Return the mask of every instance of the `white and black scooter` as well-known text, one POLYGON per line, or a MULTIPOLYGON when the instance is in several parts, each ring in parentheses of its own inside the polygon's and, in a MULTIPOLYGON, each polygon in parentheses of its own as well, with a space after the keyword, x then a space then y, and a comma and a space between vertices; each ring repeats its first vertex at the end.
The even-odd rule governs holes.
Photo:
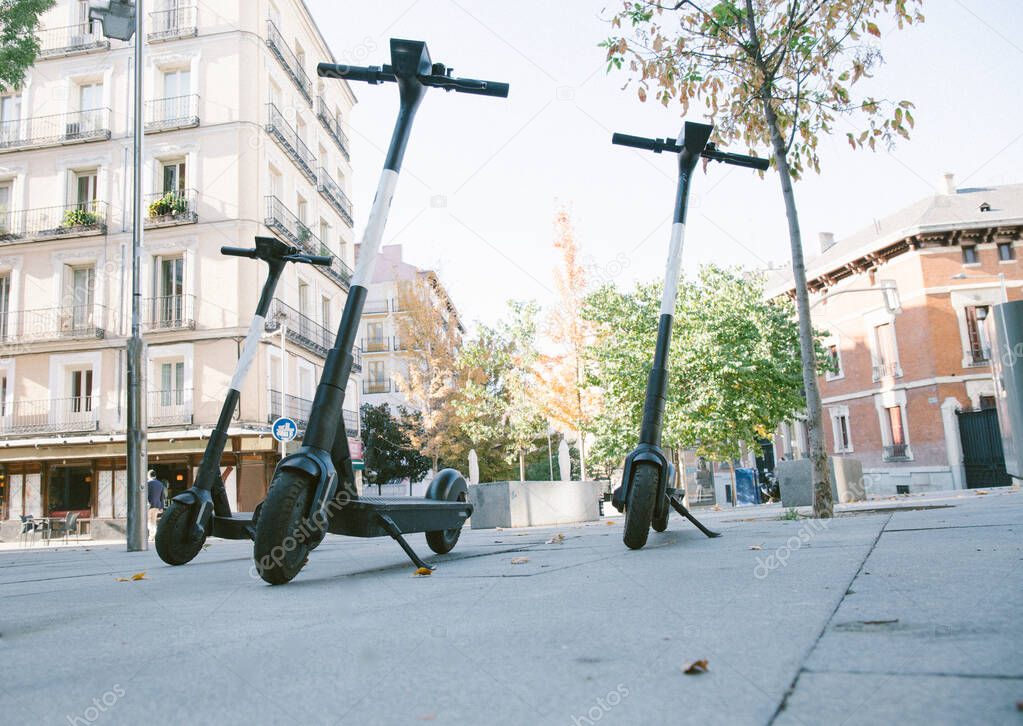
POLYGON ((690 513, 683 503, 684 489, 669 486, 674 479, 674 467, 661 448, 662 422, 668 387, 668 359, 681 266, 688 198, 692 174, 700 158, 766 171, 769 165, 768 159, 721 152, 709 140, 713 130, 713 125, 686 122, 678 138, 654 139, 615 133, 611 143, 662 153, 667 151, 678 155, 678 183, 654 358, 648 379, 638 446, 626 457, 621 486, 612 494, 612 504, 625 515, 624 542, 630 549, 640 549, 646 544, 650 528, 662 533, 666 528, 671 506, 709 537, 718 537, 719 533, 709 530, 690 513))
POLYGON ((507 97, 509 84, 452 77, 450 68, 432 62, 425 42, 394 39, 390 41, 391 65, 367 67, 321 63, 317 69, 319 76, 371 83, 397 82, 400 96, 400 109, 363 237, 353 278, 334 345, 328 353, 309 415, 309 422, 299 450, 280 461, 255 523, 254 565, 262 578, 270 584, 283 584, 294 578, 327 532, 360 537, 392 536, 418 568, 428 568, 402 536, 412 532, 425 532, 428 546, 440 555, 450 551, 458 540, 462 526, 472 511, 463 477, 454 469, 441 470, 430 484, 424 498, 358 496, 342 416, 342 407, 353 360, 352 353, 363 307, 416 111, 428 87, 488 96, 507 97))

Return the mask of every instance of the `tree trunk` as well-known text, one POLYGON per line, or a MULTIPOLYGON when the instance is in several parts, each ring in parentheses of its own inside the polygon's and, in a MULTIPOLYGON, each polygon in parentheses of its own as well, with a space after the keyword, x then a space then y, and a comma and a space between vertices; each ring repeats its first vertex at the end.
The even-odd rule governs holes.
POLYGON ((584 433, 581 427, 577 429, 578 433, 580 462, 580 481, 587 481, 587 474, 586 461, 584 433))
POLYGON ((791 172, 787 162, 785 144, 780 132, 777 117, 766 85, 761 94, 765 115, 770 132, 775 160, 778 167, 789 230, 793 279, 798 317, 798 329, 807 414, 807 421, 813 489, 813 515, 817 518, 833 518, 833 504, 829 470, 822 428, 822 402, 819 388, 809 300, 800 228, 792 184, 791 172))
POLYGON ((520 482, 525 482, 525 453, 523 449, 519 449, 519 462, 520 478, 520 482))

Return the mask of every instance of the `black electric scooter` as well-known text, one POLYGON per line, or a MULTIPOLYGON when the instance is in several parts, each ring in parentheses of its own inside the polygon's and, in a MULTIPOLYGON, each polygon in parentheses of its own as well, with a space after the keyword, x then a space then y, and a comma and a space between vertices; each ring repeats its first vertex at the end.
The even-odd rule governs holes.
POLYGON ((363 67, 322 63, 317 66, 318 76, 371 83, 397 82, 400 96, 399 112, 363 237, 353 278, 334 345, 328 353, 310 412, 308 425, 299 450, 280 461, 255 525, 254 565, 262 578, 270 584, 284 584, 296 576, 326 532, 361 537, 392 536, 418 568, 428 568, 402 535, 424 531, 431 550, 442 555, 455 547, 465 520, 472 514, 464 478, 452 468, 441 471, 429 485, 425 498, 384 498, 358 495, 345 430, 342 424, 342 405, 352 365, 352 351, 363 307, 416 110, 429 86, 479 95, 507 97, 508 84, 451 77, 451 69, 432 62, 425 42, 394 39, 390 40, 391 65, 363 67))
POLYGON ((716 537, 721 534, 708 529, 691 514, 683 503, 684 489, 668 486, 674 479, 674 468, 661 448, 662 422, 668 383, 667 365, 680 273, 688 198, 692 175, 700 158, 761 170, 769 168, 769 160, 719 151, 709 140, 713 130, 713 125, 686 122, 678 138, 653 139, 614 133, 612 143, 661 153, 667 151, 678 155, 678 181, 673 221, 654 359, 648 378, 639 444, 625 459, 622 484, 612 495, 612 504, 625 515, 624 542, 630 549, 640 549, 646 544, 650 527, 661 533, 666 527, 671 506, 709 537, 716 537))
POLYGON ((268 264, 268 274, 216 425, 209 438, 193 486, 173 498, 159 519, 155 539, 156 551, 163 561, 172 565, 185 564, 197 556, 209 534, 232 539, 248 539, 254 536, 250 514, 236 516, 232 513, 220 471, 220 463, 228 437, 228 428, 236 410, 242 385, 257 351, 265 327, 266 317, 282 272, 288 261, 328 266, 332 263, 331 257, 309 255, 273 237, 255 237, 255 249, 221 247, 221 254, 262 260, 268 264))

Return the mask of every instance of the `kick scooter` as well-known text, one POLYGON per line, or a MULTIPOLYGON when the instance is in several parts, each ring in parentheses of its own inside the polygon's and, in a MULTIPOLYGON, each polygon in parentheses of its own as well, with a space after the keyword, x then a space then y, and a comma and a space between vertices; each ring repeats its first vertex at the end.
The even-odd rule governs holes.
POLYGON ((654 358, 647 382, 639 444, 625 459, 622 485, 613 492, 612 504, 625 515, 624 542, 630 549, 640 549, 646 544, 650 527, 661 533, 668 527, 669 505, 709 537, 717 537, 720 533, 709 530, 690 513, 683 503, 684 489, 668 486, 674 479, 674 468, 661 448, 662 422, 668 383, 667 365, 680 273, 688 198, 692 175, 700 158, 761 170, 768 168, 770 160, 720 151, 709 141, 713 125, 686 122, 678 138, 653 139, 614 133, 612 143, 661 153, 667 151, 678 155, 678 179, 673 220, 654 358))
POLYGON ((254 561, 260 576, 270 584, 285 584, 297 575, 326 532, 359 537, 391 536, 417 567, 429 569, 402 536, 411 532, 425 532, 427 543, 435 553, 446 554, 456 545, 464 521, 472 514, 464 478, 454 469, 441 470, 429 485, 425 498, 387 498, 358 495, 347 440, 342 421, 342 405, 353 361, 352 351, 363 307, 416 111, 429 86, 479 95, 507 97, 508 84, 451 77, 451 69, 432 62, 425 42, 394 39, 390 41, 391 65, 363 67, 322 63, 317 66, 318 76, 371 83, 394 82, 399 86, 400 108, 362 241, 358 259, 334 345, 327 355, 300 449, 280 461, 255 525, 254 561))
POLYGON ((268 264, 268 273, 217 423, 210 436, 192 487, 173 498, 159 519, 155 539, 157 553, 166 564, 181 565, 190 561, 199 553, 208 535, 237 539, 251 538, 253 533, 245 528, 251 518, 247 513, 237 517, 232 514, 220 470, 221 459, 228 437, 228 428, 236 410, 242 385, 257 351, 265 324, 265 319, 282 272, 288 261, 327 266, 331 264, 331 257, 309 255, 273 237, 255 237, 255 249, 221 247, 222 254, 262 260, 268 264))

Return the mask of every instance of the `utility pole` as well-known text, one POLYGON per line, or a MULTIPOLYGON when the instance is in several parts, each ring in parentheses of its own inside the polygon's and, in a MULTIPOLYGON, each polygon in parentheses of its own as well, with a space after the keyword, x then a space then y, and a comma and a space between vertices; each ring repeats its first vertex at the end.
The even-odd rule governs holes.
POLYGON ((141 0, 95 0, 90 4, 89 19, 101 21, 105 37, 128 41, 134 37, 133 69, 134 73, 132 222, 131 297, 131 333, 127 345, 127 492, 127 519, 126 530, 127 552, 148 550, 147 496, 147 443, 146 430, 144 344, 140 332, 140 259, 143 233, 142 218, 141 180, 143 133, 143 106, 142 83, 144 14, 141 0))

